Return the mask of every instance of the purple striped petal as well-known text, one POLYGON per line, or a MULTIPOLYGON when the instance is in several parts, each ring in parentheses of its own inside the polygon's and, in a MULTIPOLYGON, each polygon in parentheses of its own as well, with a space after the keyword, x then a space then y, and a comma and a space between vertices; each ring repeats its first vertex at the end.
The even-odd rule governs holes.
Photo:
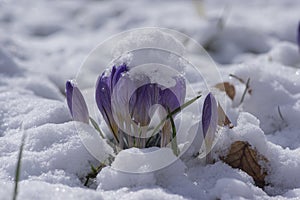
POLYGON ((109 77, 104 77, 103 75, 99 77, 96 84, 96 90, 95 97, 97 106, 103 117, 106 123, 109 127, 113 133, 117 140, 117 127, 112 115, 111 102, 111 90, 108 83, 109 77))
POLYGON ((202 114, 202 125, 204 137, 209 136, 209 137, 213 137, 216 131, 217 127, 218 119, 218 115, 217 104, 216 100, 212 94, 210 92, 206 97, 204 102, 202 114))
POLYGON ((89 115, 87 106, 83 96, 76 84, 71 81, 67 81, 66 84, 66 91, 67 103, 71 114, 73 118, 73 120, 83 122, 88 124, 89 122, 89 115))
POLYGON ((107 84, 110 89, 111 94, 112 93, 113 83, 113 78, 115 75, 116 71, 116 67, 114 66, 113 65, 111 72, 111 74, 106 78, 108 79, 107 84))
POLYGON ((180 77, 176 77, 174 78, 176 82, 176 83, 174 87, 168 88, 161 90, 160 91, 160 95, 159 104, 161 104, 164 108, 168 109, 172 112, 173 111, 177 108, 181 106, 184 102, 185 97, 186 93, 186 87, 184 79, 180 77))
POLYGON ((134 122, 141 125, 142 126, 148 126, 151 120, 151 116, 149 116, 149 111, 151 107, 155 104, 158 104, 160 89, 157 84, 153 84, 149 83, 138 88, 131 97, 129 103, 129 108, 131 116, 134 122))
POLYGON ((109 76, 105 76, 104 72, 98 79, 96 85, 96 91, 95 95, 97 106, 101 113, 106 123, 109 127, 113 133, 116 139, 118 140, 117 136, 118 128, 116 123, 113 117, 112 111, 111 100, 111 96, 113 92, 115 86, 124 72, 127 72, 128 68, 127 68, 126 64, 124 64, 118 67, 113 66, 113 67, 109 76))
POLYGON ((117 68, 116 67, 115 73, 112 73, 111 78, 112 82, 111 83, 111 88, 113 91, 113 89, 119 80, 123 73, 127 72, 128 70, 128 68, 126 64, 122 64, 122 65, 117 68))

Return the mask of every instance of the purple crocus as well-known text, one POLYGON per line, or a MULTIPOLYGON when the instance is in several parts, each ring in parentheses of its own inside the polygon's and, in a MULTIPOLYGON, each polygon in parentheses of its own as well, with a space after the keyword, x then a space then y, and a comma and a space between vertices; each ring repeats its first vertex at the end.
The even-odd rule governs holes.
POLYGON ((118 67, 118 68, 114 66, 112 69, 110 76, 106 76, 104 71, 102 74, 98 79, 96 85, 96 91, 95 95, 97 106, 101 113, 106 123, 112 132, 117 142, 119 142, 118 135, 117 137, 118 131, 118 127, 113 117, 112 112, 111 97, 113 90, 114 87, 120 78, 122 74, 123 73, 128 71, 128 67, 124 64, 118 67))
POLYGON ((83 96, 79 89, 73 81, 67 81, 66 84, 66 94, 68 107, 72 116, 75 121, 78 121, 83 122, 88 124, 89 122, 89 115, 87 106, 83 96))
POLYGON ((125 64, 112 68, 110 75, 102 74, 98 79, 96 86, 96 99, 97 105, 106 123, 114 135, 116 140, 120 143, 123 142, 121 137, 130 133, 130 137, 126 136, 127 140, 126 142, 128 147, 130 147, 130 140, 131 136, 138 137, 141 130, 143 133, 144 128, 148 126, 151 120, 151 110, 152 106, 159 104, 166 110, 171 112, 182 105, 184 101, 186 91, 184 78, 178 77, 174 77, 175 83, 173 87, 168 88, 156 83, 151 83, 150 78, 146 76, 137 78, 130 76, 130 68, 125 64))
POLYGON ((217 128, 218 118, 218 112, 217 103, 215 98, 210 92, 206 97, 204 101, 202 113, 202 127, 203 133, 207 147, 208 148, 210 148, 212 144, 217 128))
POLYGON ((210 92, 206 97, 204 101, 202 113, 202 125, 203 133, 205 144, 206 157, 206 161, 207 163, 211 163, 212 161, 211 154, 210 152, 212 148, 213 143, 217 129, 218 119, 218 111, 217 102, 213 95, 210 92))

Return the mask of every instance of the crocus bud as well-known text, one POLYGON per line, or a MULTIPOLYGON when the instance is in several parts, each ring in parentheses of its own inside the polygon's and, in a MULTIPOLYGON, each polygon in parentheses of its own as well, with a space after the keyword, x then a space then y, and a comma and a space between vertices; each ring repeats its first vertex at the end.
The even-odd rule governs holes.
POLYGON ((88 124, 89 122, 89 115, 87 106, 83 96, 79 89, 73 81, 67 81, 66 84, 66 91, 67 103, 71 114, 73 118, 73 120, 83 122, 88 124))
POLYGON ((96 90, 95 97, 98 108, 100 111, 106 123, 111 130, 117 142, 119 142, 118 129, 118 127, 113 117, 112 110, 111 101, 111 97, 113 90, 114 87, 120 78, 122 74, 128 70, 127 66, 124 64, 117 68, 114 66, 109 76, 106 76, 104 72, 98 79, 96 85, 96 90))
POLYGON ((204 103, 202 113, 202 126, 204 138, 205 139, 206 151, 208 154, 211 149, 212 145, 215 135, 217 129, 218 117, 218 111, 216 99, 214 97, 210 92, 206 97, 204 103))

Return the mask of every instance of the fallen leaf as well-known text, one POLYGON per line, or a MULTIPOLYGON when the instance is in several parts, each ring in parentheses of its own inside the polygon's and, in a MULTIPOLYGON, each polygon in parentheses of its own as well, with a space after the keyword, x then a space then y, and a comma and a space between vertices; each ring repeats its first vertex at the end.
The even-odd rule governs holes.
POLYGON ((227 95, 228 96, 233 100, 235 96, 236 92, 235 91, 235 87, 231 84, 229 82, 225 82, 223 83, 219 83, 215 85, 216 88, 222 91, 226 91, 225 92, 227 95))
POLYGON ((229 128, 233 128, 233 126, 232 122, 231 122, 221 106, 220 107, 220 103, 218 103, 218 125, 221 126, 228 126, 229 128))
POLYGON ((267 172, 265 168, 262 167, 259 163, 263 162, 267 163, 268 161, 263 155, 259 154, 256 149, 252 148, 250 144, 247 142, 241 141, 237 141, 232 144, 231 145, 229 152, 226 157, 221 158, 224 162, 231 166, 231 167, 240 169, 244 171, 254 179, 255 183, 257 186, 262 188, 266 185, 265 182, 265 177, 267 176, 267 172))

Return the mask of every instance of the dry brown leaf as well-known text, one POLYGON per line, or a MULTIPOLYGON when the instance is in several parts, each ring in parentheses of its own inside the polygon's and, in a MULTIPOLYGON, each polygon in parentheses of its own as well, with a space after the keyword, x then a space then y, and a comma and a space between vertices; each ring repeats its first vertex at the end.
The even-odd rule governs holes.
POLYGON ((218 125, 221 126, 228 126, 229 128, 233 128, 233 125, 226 114, 225 113, 223 109, 220 105, 220 103, 218 103, 218 125))
POLYGON ((235 87, 231 84, 229 82, 225 82, 223 83, 219 83, 215 85, 216 88, 222 91, 226 91, 225 92, 227 95, 228 96, 233 100, 235 96, 236 92, 235 91, 235 87))
POLYGON ((265 177, 267 176, 267 172, 265 168, 264 168, 258 163, 261 161, 267 163, 268 161, 263 155, 259 154, 255 148, 254 150, 248 142, 241 141, 237 141, 232 144, 231 145, 229 152, 226 157, 221 158, 224 162, 231 166, 231 167, 240 169, 244 171, 254 179, 256 185, 262 188, 265 186, 265 177))

